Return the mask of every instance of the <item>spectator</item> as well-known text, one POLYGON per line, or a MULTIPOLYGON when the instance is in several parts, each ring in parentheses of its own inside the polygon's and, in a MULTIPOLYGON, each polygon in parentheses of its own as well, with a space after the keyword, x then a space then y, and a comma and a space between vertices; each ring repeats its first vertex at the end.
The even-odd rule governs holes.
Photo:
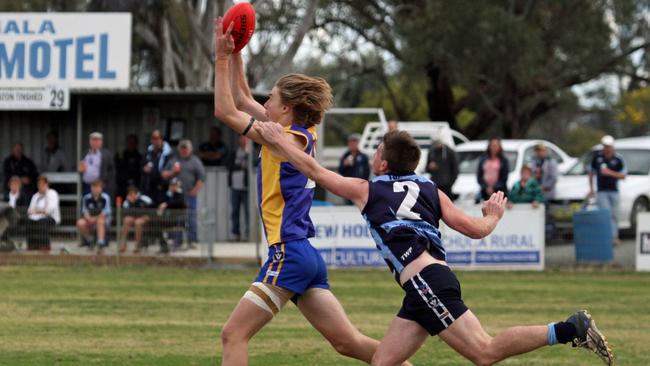
POLYGON ((54 190, 49 188, 49 182, 46 176, 39 176, 37 179, 38 192, 33 195, 28 209, 27 238, 27 250, 50 250, 50 241, 49 236, 52 228, 61 221, 58 193, 54 190))
POLYGON ((16 143, 12 150, 12 154, 4 160, 3 169, 3 173, 5 178, 4 185, 4 195, 6 196, 9 191, 9 187, 8 183, 11 176, 17 176, 21 179, 25 193, 31 196, 36 190, 36 180, 38 173, 35 165, 33 161, 24 155, 24 145, 21 143, 16 143))
POLYGON ((11 220, 8 220, 8 228, 4 231, 0 237, 0 240, 13 248, 13 243, 10 241, 9 236, 16 235, 19 228, 24 228, 24 218, 21 218, 21 214, 23 214, 29 205, 31 198, 22 190, 22 182, 19 176, 12 176, 9 180, 9 193, 4 198, 12 212, 10 216, 11 220))
POLYGON ((555 187, 558 177, 558 166, 556 160, 548 156, 547 146, 540 142, 535 148, 535 159, 533 163, 533 175, 537 181, 541 186, 542 192, 544 196, 544 202, 547 202, 551 200, 555 197, 555 187))
POLYGON ((508 198, 510 207, 515 203, 531 203, 533 208, 539 207, 539 204, 544 202, 544 198, 540 184, 532 177, 532 169, 528 166, 524 165, 521 169, 520 174, 520 180, 513 185, 508 198))
POLYGON ((126 139, 126 146, 121 155, 116 153, 115 160, 115 165, 117 169, 117 196, 124 197, 127 195, 127 188, 132 185, 140 187, 142 171, 141 170, 142 156, 138 149, 138 140, 137 136, 133 134, 129 134, 126 139))
POLYGON ((508 160, 504 157, 500 138, 491 138, 488 143, 486 153, 479 161, 477 172, 477 180, 480 186, 479 196, 476 202, 489 199, 492 193, 502 191, 507 196, 507 182, 509 170, 508 160))
POLYGON ((231 222, 232 220, 231 240, 239 241, 242 236, 240 230, 240 211, 242 207, 246 218, 245 236, 247 237, 249 232, 248 223, 249 210, 248 209, 248 176, 247 172, 248 152, 248 139, 244 136, 240 136, 238 148, 232 156, 229 163, 229 185, 231 192, 231 222))
POLYGON ((111 216, 111 210, 110 197, 107 193, 103 192, 103 180, 97 180, 91 183, 91 192, 85 195, 82 200, 82 217, 77 221, 77 225, 81 238, 81 247, 93 247, 91 231, 96 228, 96 237, 99 250, 101 250, 107 246, 106 237, 106 231, 110 224, 111 216))
POLYGON ((41 162, 41 170, 44 172, 62 172, 66 170, 66 157, 63 149, 59 146, 58 135, 56 131, 49 131, 46 136, 47 144, 44 149, 41 162))
POLYGON ((103 148, 103 135, 99 132, 94 132, 89 135, 89 150, 83 159, 79 164, 79 171, 82 175, 82 193, 85 195, 90 192, 90 185, 97 180, 101 180, 103 183, 104 190, 109 196, 113 196, 114 192, 115 178, 115 169, 113 157, 109 150, 103 148))
POLYGON ((173 151, 169 144, 163 140, 162 133, 158 130, 154 130, 151 134, 151 143, 148 147, 143 160, 143 165, 142 169, 143 173, 142 186, 143 190, 153 201, 157 205, 164 201, 166 190, 166 184, 161 174, 166 164, 173 156, 173 151))
POLYGON ((454 200, 451 189, 458 176, 459 170, 457 157, 455 151, 438 139, 435 139, 431 145, 428 154, 426 170, 431 176, 431 178, 446 195, 453 200, 454 200))
POLYGON ((360 135, 355 133, 350 135, 348 138, 348 149, 341 158, 340 161, 338 170, 340 174, 346 177, 354 177, 368 180, 370 174, 368 157, 359 150, 360 135))
POLYGON ((11 227, 15 226, 17 219, 17 214, 15 209, 11 207, 8 203, 4 202, 0 202, 0 252, 10 252, 16 249, 15 245, 10 239, 9 241, 7 230, 11 227))
MULTIPOLYGON (((187 207, 180 180, 177 178, 172 178, 169 183, 167 192, 164 197, 164 201, 158 205, 158 224, 154 226, 158 230, 164 227, 184 226, 184 219, 187 215, 183 212, 187 207)), ((160 239, 160 253, 168 253, 169 251, 166 239, 161 232, 156 234, 160 239)), ((180 246, 180 235, 174 235, 175 241, 175 246, 180 246)))
POLYGON ((222 135, 221 130, 218 126, 213 126, 210 131, 209 141, 202 143, 199 147, 198 155, 205 166, 223 166, 227 160, 228 150, 227 146, 222 141, 222 135))
POLYGON ((615 153, 614 144, 614 137, 607 135, 600 140, 603 146, 603 150, 596 153, 592 160, 589 173, 589 196, 594 196, 593 183, 593 175, 596 175, 596 186, 597 190, 596 197, 599 208, 609 210, 611 217, 611 221, 614 246, 619 244, 618 234, 617 217, 619 206, 618 180, 626 178, 626 169, 625 164, 621 156, 615 153))
POLYGON ((133 226, 136 245, 134 253, 138 253, 145 244, 143 241, 143 236, 144 228, 151 220, 148 209, 152 207, 153 202, 148 196, 141 194, 135 185, 128 186, 126 197, 122 205, 123 211, 123 222, 119 251, 123 254, 127 249, 127 239, 130 228, 133 226))
POLYGON ((397 130, 399 129, 398 122, 395 120, 390 120, 387 122, 388 128, 388 132, 392 131, 397 130))
POLYGON ((185 190, 185 201, 189 210, 189 239, 190 243, 197 241, 196 217, 197 197, 204 184, 205 178, 205 169, 201 161, 193 153, 193 147, 190 140, 184 139, 179 142, 178 150, 179 154, 168 162, 162 174, 163 178, 168 180, 177 176, 185 190))
POLYGON ((11 176, 9 180, 9 193, 5 197, 5 201, 13 208, 24 207, 28 207, 30 202, 30 196, 24 192, 22 185, 22 180, 17 176, 11 176))

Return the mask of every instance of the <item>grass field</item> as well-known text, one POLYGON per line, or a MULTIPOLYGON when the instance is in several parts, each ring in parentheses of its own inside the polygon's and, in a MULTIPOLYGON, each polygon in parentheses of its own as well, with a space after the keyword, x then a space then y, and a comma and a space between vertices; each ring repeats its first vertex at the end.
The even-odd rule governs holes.
MULTIPOLYGON (((220 352, 219 331, 223 323, 254 275, 254 271, 225 271, 140 267, 119 268, 82 266, 78 267, 29 265, 25 266, 0 266, 0 365, 218 365, 220 352)), ((459 276, 466 302, 492 334, 510 325, 543 323, 563 319, 578 307, 588 307, 614 346, 618 365, 650 365, 650 275, 631 273, 574 273, 570 272, 524 273, 460 272, 459 276)), ((250 343, 250 364, 255 365, 352 365, 360 363, 338 356, 301 316, 294 306, 290 305, 250 343)), ((355 324, 366 334, 380 338, 401 303, 401 292, 387 271, 330 271, 331 285, 355 324)), ((510 365, 600 365, 596 355, 564 346, 543 349, 503 362, 510 365)), ((436 338, 431 338, 412 359, 417 365, 462 365, 468 363, 436 338)))

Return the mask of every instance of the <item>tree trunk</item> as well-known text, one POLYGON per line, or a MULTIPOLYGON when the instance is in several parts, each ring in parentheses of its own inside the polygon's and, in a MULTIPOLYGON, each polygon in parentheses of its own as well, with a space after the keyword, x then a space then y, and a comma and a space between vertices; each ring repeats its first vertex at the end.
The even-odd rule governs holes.
POLYGON ((429 109, 429 118, 433 121, 444 121, 448 122, 451 128, 455 130, 459 129, 454 111, 454 99, 450 81, 448 76, 447 69, 431 61, 426 67, 426 71, 429 82, 429 88, 427 91, 427 101, 429 109))
POLYGON ((174 51, 172 48, 171 33, 170 26, 167 18, 167 14, 164 14, 161 21, 162 56, 162 78, 164 87, 178 88, 179 84, 173 59, 174 51))

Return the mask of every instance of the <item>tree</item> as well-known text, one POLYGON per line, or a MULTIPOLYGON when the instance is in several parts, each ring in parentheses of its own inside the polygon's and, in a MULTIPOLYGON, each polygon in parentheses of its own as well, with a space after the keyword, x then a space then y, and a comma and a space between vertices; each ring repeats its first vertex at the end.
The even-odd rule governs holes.
POLYGON ((448 120, 452 126, 459 127, 455 116, 465 107, 475 112, 474 120, 461 130, 469 137, 476 138, 495 124, 503 137, 523 137, 535 121, 558 106, 557 93, 609 73, 616 73, 622 65, 629 65, 630 55, 648 49, 648 2, 641 0, 599 1, 575 0, 539 2, 531 0, 483 1, 460 0, 452 2, 421 0, 409 2, 368 0, 347 2, 351 14, 345 18, 355 20, 354 25, 344 19, 338 20, 361 34, 370 42, 384 49, 401 62, 405 72, 421 75, 430 81, 427 96, 430 120, 448 120), (468 91, 466 96, 456 99, 453 94, 454 84, 468 91), (614 29, 627 29, 616 33, 614 29))

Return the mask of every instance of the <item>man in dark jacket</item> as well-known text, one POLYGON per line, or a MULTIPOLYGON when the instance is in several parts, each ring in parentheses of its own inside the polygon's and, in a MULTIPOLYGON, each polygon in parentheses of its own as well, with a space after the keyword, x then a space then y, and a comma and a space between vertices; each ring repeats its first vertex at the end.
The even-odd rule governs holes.
POLYGON ((431 176, 431 180, 435 182, 442 191, 450 198, 454 200, 451 189, 458 176, 459 170, 457 157, 455 151, 446 145, 441 141, 437 139, 433 141, 428 153, 426 170, 431 176))
POLYGON ((12 154, 5 159, 3 164, 4 182, 4 195, 6 196, 9 191, 9 179, 13 176, 17 176, 21 179, 23 187, 23 191, 30 196, 36 191, 36 179, 38 175, 37 168, 33 161, 24 155, 24 145, 21 143, 16 143, 12 150, 12 154))
POLYGON ((338 170, 341 175, 347 177, 354 177, 367 180, 370 174, 369 161, 367 156, 359 150, 360 135, 355 133, 350 135, 348 138, 348 149, 342 157, 341 157, 338 170))
POLYGON ((240 136, 239 142, 239 146, 236 150, 230 157, 228 166, 229 170, 228 180, 231 193, 231 219, 232 223, 231 230, 231 240, 240 240, 242 236, 240 229, 240 215, 242 206, 246 217, 245 221, 246 225, 244 233, 248 233, 248 218, 249 214, 248 205, 248 176, 247 172, 248 152, 248 139, 244 136, 240 136))
POLYGON ((146 193, 153 201, 156 206, 165 201, 167 187, 166 183, 161 174, 168 161, 174 156, 173 148, 164 140, 160 130, 154 130, 151 135, 151 143, 148 147, 144 156, 142 166, 143 175, 142 178, 142 191, 146 193))
POLYGON ((113 154, 107 149, 103 148, 103 135, 99 132, 94 132, 89 135, 89 149, 83 159, 79 164, 79 171, 82 175, 82 191, 83 195, 90 193, 90 187, 92 183, 98 180, 102 181, 103 185, 103 191, 111 197, 114 197, 115 189, 115 168, 113 154))
POLYGON ((31 196, 25 193, 22 186, 21 178, 17 176, 12 176, 9 180, 9 192, 5 195, 4 199, 8 207, 4 208, 7 212, 6 216, 8 225, 7 230, 0 235, 0 240, 9 247, 13 248, 13 244, 10 239, 10 237, 19 234, 19 230, 22 230, 24 236, 25 220, 25 215, 31 200, 31 196))
POLYGON ((115 164, 117 168, 117 196, 126 197, 128 187, 133 185, 139 188, 140 186, 142 172, 141 168, 142 160, 142 156, 138 149, 138 137, 134 134, 129 134, 126 139, 126 147, 121 154, 116 154, 115 159, 115 164))

